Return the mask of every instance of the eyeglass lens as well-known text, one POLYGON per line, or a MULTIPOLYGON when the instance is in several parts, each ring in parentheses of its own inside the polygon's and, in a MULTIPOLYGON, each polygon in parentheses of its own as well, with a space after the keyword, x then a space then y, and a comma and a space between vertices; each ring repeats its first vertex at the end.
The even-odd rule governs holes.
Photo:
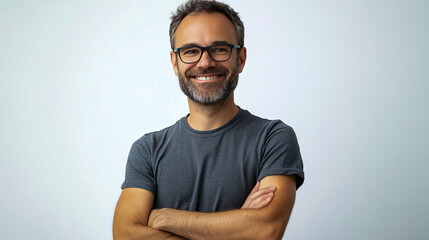
MULTIPOLYGON (((228 60, 231 54, 231 47, 227 45, 214 45, 209 48, 208 51, 211 58, 216 61, 224 61, 228 60)), ((195 62, 199 60, 202 55, 202 50, 198 47, 187 47, 189 48, 184 48, 180 49, 179 53, 181 58, 184 62, 195 62)))

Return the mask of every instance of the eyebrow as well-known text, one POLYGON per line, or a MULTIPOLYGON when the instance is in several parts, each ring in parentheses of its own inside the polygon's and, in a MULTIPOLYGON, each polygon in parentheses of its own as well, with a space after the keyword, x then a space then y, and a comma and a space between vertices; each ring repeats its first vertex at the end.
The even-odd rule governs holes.
MULTIPOLYGON (((194 42, 193 43, 189 43, 184 45, 179 48, 197 47, 195 46, 201 47, 201 46, 194 42)), ((208 46, 216 44, 231 44, 231 43, 224 41, 215 41, 210 44, 208 46)))

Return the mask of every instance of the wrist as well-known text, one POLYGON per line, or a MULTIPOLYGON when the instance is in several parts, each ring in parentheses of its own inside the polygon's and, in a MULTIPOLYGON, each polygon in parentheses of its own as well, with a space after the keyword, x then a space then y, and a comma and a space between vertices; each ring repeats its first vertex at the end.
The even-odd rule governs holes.
POLYGON ((148 226, 155 229, 167 231, 169 224, 170 220, 174 219, 175 218, 171 215, 176 211, 173 209, 164 208, 160 209, 156 209, 152 210, 149 217, 148 226))

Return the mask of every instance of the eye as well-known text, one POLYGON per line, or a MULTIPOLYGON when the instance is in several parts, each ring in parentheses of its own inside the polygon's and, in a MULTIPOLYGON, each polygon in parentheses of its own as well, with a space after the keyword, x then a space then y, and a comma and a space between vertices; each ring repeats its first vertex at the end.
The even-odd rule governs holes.
POLYGON ((219 54, 228 54, 230 52, 230 48, 227 46, 213 46, 211 50, 212 53, 219 54))
POLYGON ((198 48, 193 47, 191 48, 181 49, 180 52, 181 55, 184 56, 191 56, 196 55, 200 53, 200 49, 198 48))

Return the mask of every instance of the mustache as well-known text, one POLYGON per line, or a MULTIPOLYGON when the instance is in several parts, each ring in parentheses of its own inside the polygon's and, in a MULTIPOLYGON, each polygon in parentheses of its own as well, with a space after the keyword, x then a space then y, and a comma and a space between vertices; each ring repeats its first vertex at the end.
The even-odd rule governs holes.
POLYGON ((207 74, 225 75, 225 76, 229 74, 229 72, 227 68, 216 68, 212 67, 214 68, 200 69, 191 69, 186 72, 185 71, 185 76, 188 77, 192 77, 196 75, 207 74))

